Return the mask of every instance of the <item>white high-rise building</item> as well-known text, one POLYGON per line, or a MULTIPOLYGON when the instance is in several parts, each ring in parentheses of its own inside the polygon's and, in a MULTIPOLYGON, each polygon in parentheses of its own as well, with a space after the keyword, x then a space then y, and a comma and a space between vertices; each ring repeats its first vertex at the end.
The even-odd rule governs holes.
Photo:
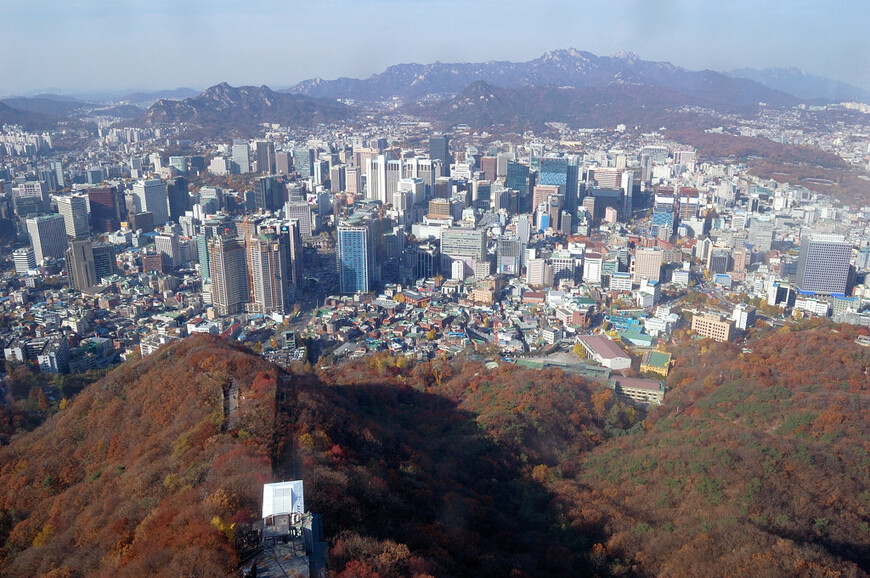
POLYGON ((150 179, 138 182, 133 185, 133 192, 136 211, 139 213, 144 212, 151 212, 155 226, 161 226, 169 220, 168 198, 165 183, 159 179, 150 179))
POLYGON ((241 143, 234 143, 232 149, 232 161, 239 167, 239 173, 243 174, 251 172, 251 153, 249 144, 245 142, 241 143))
POLYGON ((50 214, 26 219, 26 226, 31 242, 37 264, 41 263, 46 257, 63 258, 68 246, 67 236, 63 216, 56 214, 50 214))
POLYGON ((16 273, 20 275, 25 274, 36 267, 35 253, 32 247, 26 247, 14 250, 13 252, 13 259, 16 273))
POLYGON ((171 267, 175 268, 182 264, 179 237, 173 234, 160 234, 155 237, 155 247, 157 252, 164 255, 164 263, 169 263, 171 267))
POLYGON ((74 238, 81 238, 89 236, 88 203, 86 197, 74 195, 75 196, 59 197, 57 203, 59 214, 63 216, 66 229, 67 235, 74 238))
POLYGON ((596 285, 600 285, 602 280, 603 260, 603 256, 599 253, 590 252, 584 255, 583 264, 583 282, 589 284, 596 285))
POLYGON ((288 201, 284 206, 284 210, 285 218, 289 220, 294 220, 298 221, 299 232, 302 238, 307 238, 312 236, 312 225, 311 208, 308 202, 304 201, 288 201))

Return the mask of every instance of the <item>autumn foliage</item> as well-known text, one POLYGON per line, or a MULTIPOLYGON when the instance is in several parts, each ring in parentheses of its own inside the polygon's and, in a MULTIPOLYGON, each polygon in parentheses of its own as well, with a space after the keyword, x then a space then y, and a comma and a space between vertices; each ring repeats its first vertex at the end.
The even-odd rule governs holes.
POLYGON ((330 566, 340 576, 494 576, 581 575, 588 572, 586 536, 565 527, 546 484, 579 463, 578 457, 605 440, 605 424, 626 428, 633 426, 626 407, 598 385, 557 371, 533 371, 506 364, 489 371, 478 361, 438 360, 405 366, 406 359, 377 356, 313 374, 298 374, 279 414, 288 419, 280 428, 282 444, 277 471, 306 480, 306 504, 323 515, 331 545, 330 566))
POLYGON ((417 361, 380 354, 317 371, 301 368, 288 375, 241 347, 216 338, 194 337, 163 349, 144 360, 122 366, 89 387, 35 431, 14 436, 0 454, 0 574, 72 576, 226 575, 235 573, 234 533, 258 515, 262 483, 276 479, 304 479, 306 506, 324 517, 331 575, 343 577, 432 576, 862 576, 870 572, 870 349, 855 344, 859 329, 812 321, 751 335, 745 346, 689 339, 672 347, 675 360, 664 405, 648 412, 622 402, 600 384, 554 370, 532 371, 505 362, 492 370, 472 359, 417 361), (227 401, 238 391, 238 411, 227 401))
POLYGON ((231 574, 237 562, 231 527, 234 521, 258 516, 262 483, 272 478, 268 450, 274 418, 274 392, 278 370, 247 352, 218 339, 195 337, 165 348, 140 362, 124 364, 82 392, 73 402, 36 430, 16 437, 0 454, 0 538, 1 574, 12 576, 31 576, 40 574, 118 576, 172 575, 209 576, 231 574), (224 395, 235 385, 240 391, 239 409, 232 414, 225 413, 224 395))

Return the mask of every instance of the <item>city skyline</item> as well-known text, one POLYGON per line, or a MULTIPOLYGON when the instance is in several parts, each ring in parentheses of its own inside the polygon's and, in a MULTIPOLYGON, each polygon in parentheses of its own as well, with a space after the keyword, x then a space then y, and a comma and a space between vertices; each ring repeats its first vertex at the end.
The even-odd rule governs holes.
POLYGON ((853 0, 840 0, 823 5, 807 2, 727 3, 667 1, 653 5, 638 1, 575 3, 548 1, 530 5, 516 1, 468 3, 420 1, 410 6, 391 0, 354 3, 341 0, 293 6, 267 1, 245 10, 233 2, 196 0, 178 5, 166 1, 114 3, 98 0, 52 1, 36 10, 33 4, 15 0, 6 5, 0 27, 0 48, 5 56, 4 95, 51 91, 72 94, 90 91, 160 90, 184 86, 200 89, 225 81, 233 85, 267 85, 279 89, 310 78, 366 78, 398 63, 529 61, 550 50, 572 47, 600 55, 632 50, 645 60, 666 61, 689 70, 782 67, 795 68, 870 89, 870 39, 860 30, 870 7, 853 0), (47 29, 51 33, 34 37, 37 29, 47 29), (276 66, 283 55, 286 66, 276 66))

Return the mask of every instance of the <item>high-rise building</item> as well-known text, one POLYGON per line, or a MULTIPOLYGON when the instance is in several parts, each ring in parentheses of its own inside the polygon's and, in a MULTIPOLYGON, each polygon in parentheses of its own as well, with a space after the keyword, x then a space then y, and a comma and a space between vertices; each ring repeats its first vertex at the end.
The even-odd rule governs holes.
POLYGON ((133 185, 133 191, 135 208, 137 213, 150 212, 153 216, 155 226, 161 226, 169 221, 168 201, 165 183, 158 179, 150 179, 138 182, 133 185))
POLYGON ((497 240, 497 274, 516 275, 520 274, 522 263, 522 254, 524 249, 524 245, 517 237, 503 237, 497 240))
POLYGON ((774 231, 774 223, 770 221, 764 221, 757 219, 752 219, 750 222, 748 240, 758 252, 765 253, 770 252, 774 231))
POLYGON ((164 255, 164 265, 170 268, 179 267, 182 263, 181 258, 180 244, 178 236, 174 234, 161 234, 154 237, 155 247, 157 253, 164 255))
POLYGON ((51 161, 50 164, 51 169, 55 172, 56 177, 56 181, 58 188, 65 188, 65 180, 63 168, 63 164, 61 160, 51 161))
POLYGON ((441 253, 453 258, 464 259, 482 260, 486 258, 487 241, 485 231, 477 229, 459 228, 449 228, 442 231, 441 238, 441 253))
POLYGON ((16 273, 20 275, 25 274, 36 267, 35 253, 32 247, 26 247, 13 250, 13 260, 16 273))
POLYGON ((306 178, 314 176, 315 151, 310 148, 305 147, 294 149, 293 154, 295 172, 302 178, 306 178))
POLYGON ((592 285, 600 285, 602 280, 603 266, 603 254, 590 252, 584 255, 583 266, 583 282, 592 285))
POLYGON ((87 193, 90 206, 90 220, 94 231, 107 233, 116 231, 120 228, 121 215, 119 199, 119 193, 115 187, 88 188, 87 193))
POLYGON ((346 190, 345 179, 345 165, 336 165, 330 168, 330 191, 333 193, 338 193, 346 190))
POLYGON ((258 173, 272 174, 276 174, 276 158, 274 144, 272 141, 256 141, 257 169, 258 173))
POLYGON ((83 290, 96 285, 100 282, 96 274, 95 262, 91 242, 88 240, 72 240, 65 255, 67 271, 71 287, 77 290, 83 290))
POLYGON ((117 270, 116 254, 114 245, 107 243, 92 244, 92 251, 96 275, 98 280, 108 277, 115 274, 117 270))
POLYGON ((534 187, 532 198, 532 208, 536 210, 542 204, 547 204, 551 195, 552 196, 559 195, 560 191, 558 185, 538 185, 534 187))
POLYGON ((484 174, 483 178, 490 180, 495 180, 497 177, 497 161, 496 157, 490 156, 485 156, 480 159, 480 169, 484 174))
POLYGON ((708 258, 708 269, 711 274, 724 274, 731 270, 731 252, 725 248, 714 248, 711 252, 708 258))
POLYGON ((751 253, 745 248, 739 247, 732 250, 731 254, 732 262, 732 269, 734 272, 741 273, 745 271, 751 260, 751 253))
POLYGON ((734 321, 736 328, 745 331, 755 325, 757 309, 756 308, 743 303, 739 303, 734 308, 732 314, 732 320, 734 321))
POLYGON ((188 186, 188 180, 184 177, 177 177, 167 181, 167 190, 170 220, 177 223, 180 217, 184 215, 186 212, 191 210, 191 201, 188 186))
POLYGON ((239 173, 243 174, 251 172, 250 145, 246 142, 238 142, 233 144, 232 149, 232 161, 238 168, 239 173))
POLYGON ((509 162, 513 161, 513 154, 511 153, 500 152, 496 154, 496 169, 495 178, 504 178, 507 174, 507 168, 509 162))
POLYGON ((850 264, 852 249, 851 245, 844 242, 844 237, 840 235, 821 235, 817 234, 809 238, 802 239, 797 268, 796 283, 799 290, 803 292, 831 295, 847 294, 850 282, 850 264))
POLYGON ((43 214, 48 211, 49 203, 48 190, 45 183, 37 181, 26 181, 13 188, 13 198, 16 214, 22 217, 31 214, 43 214))
POLYGON ((452 162, 449 152, 449 140, 447 135, 441 134, 431 135, 429 142, 429 153, 430 159, 434 160, 436 159, 442 161, 442 171, 440 176, 446 176, 446 172, 449 171, 449 166, 452 162))
POLYGON ((275 152, 275 172, 278 174, 290 175, 292 163, 291 161, 292 157, 290 152, 275 152))
POLYGON ((511 189, 518 191, 518 200, 521 212, 530 212, 532 208, 528 203, 529 183, 529 167, 517 162, 511 161, 507 163, 507 172, 504 183, 504 188, 511 189))
POLYGON ((77 195, 58 197, 57 200, 58 212, 63 216, 66 230, 68 236, 74 238, 86 238, 89 234, 88 211, 88 203, 85 197, 77 195))
POLYGON ((169 156, 169 166, 174 168, 182 174, 187 174, 188 168, 187 159, 183 156, 179 155, 169 156))
POLYGON ((345 171, 345 182, 346 192, 352 194, 359 194, 361 191, 361 171, 360 167, 347 167, 345 171))
POLYGON ((259 224, 255 238, 249 240, 249 256, 252 286, 252 310, 265 314, 276 312, 286 313, 295 298, 301 274, 300 254, 301 246, 298 225, 295 221, 270 220, 259 224))
POLYGON ((645 279, 658 282, 660 279, 660 275, 663 258, 663 252, 658 248, 638 248, 635 255, 634 268, 634 282, 640 282, 641 279, 645 279))
POLYGON ((372 237, 370 227, 366 225, 356 226, 341 224, 338 228, 337 259, 341 293, 347 293, 368 292, 371 288, 371 268, 373 256, 372 237))
POLYGON ((562 157, 551 157, 549 156, 541 159, 539 184, 544 185, 555 185, 559 187, 560 193, 565 194, 568 180, 568 162, 566 158, 562 157))
POLYGON ((217 236, 208 240, 208 248, 212 282, 213 282, 212 297, 213 304, 219 315, 229 315, 241 312, 250 299, 250 288, 244 244, 236 238, 228 236, 217 236))
POLYGON ((284 206, 284 210, 285 218, 294 220, 298 222, 299 235, 303 238, 308 238, 312 236, 312 230, 311 207, 307 201, 288 201, 284 206))
POLYGON ((58 214, 49 214, 26 219, 26 228, 30 238, 37 264, 41 263, 47 257, 63 258, 68 246, 64 217, 58 214))
POLYGON ((276 211, 280 208, 283 195, 280 189, 281 185, 275 176, 265 176, 257 179, 254 188, 254 201, 255 209, 259 211, 276 211))

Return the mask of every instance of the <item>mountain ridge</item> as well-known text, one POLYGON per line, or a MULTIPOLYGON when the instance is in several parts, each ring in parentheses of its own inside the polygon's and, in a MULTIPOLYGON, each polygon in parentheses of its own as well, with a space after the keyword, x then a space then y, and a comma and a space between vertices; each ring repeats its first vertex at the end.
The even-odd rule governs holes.
POLYGON ((786 68, 766 68, 762 69, 744 68, 733 69, 723 72, 728 76, 748 79, 806 100, 816 100, 826 102, 857 101, 870 103, 870 91, 845 82, 807 73, 795 67, 786 68))
POLYGON ((474 82, 480 80, 492 85, 508 88, 536 86, 602 87, 619 80, 641 84, 672 87, 693 96, 701 96, 713 87, 741 94, 743 99, 738 104, 756 103, 763 101, 769 104, 791 106, 799 100, 792 96, 746 79, 734 79, 714 71, 690 71, 667 62, 644 61, 635 53, 621 52, 611 56, 600 56, 573 48, 548 51, 540 57, 526 62, 490 61, 479 63, 437 63, 427 64, 408 63, 394 65, 366 79, 339 78, 335 80, 310 79, 284 90, 289 93, 330 98, 343 98, 359 100, 377 100, 396 96, 412 100, 435 94, 457 94, 474 82))
POLYGON ((145 126, 155 126, 167 123, 182 123, 190 125, 187 131, 204 136, 214 136, 220 134, 244 133, 263 123, 293 124, 307 126, 344 120, 350 116, 350 110, 346 105, 330 100, 276 92, 264 85, 258 87, 250 86, 233 87, 225 81, 208 88, 197 96, 180 100, 161 99, 154 103, 136 123, 145 126))

